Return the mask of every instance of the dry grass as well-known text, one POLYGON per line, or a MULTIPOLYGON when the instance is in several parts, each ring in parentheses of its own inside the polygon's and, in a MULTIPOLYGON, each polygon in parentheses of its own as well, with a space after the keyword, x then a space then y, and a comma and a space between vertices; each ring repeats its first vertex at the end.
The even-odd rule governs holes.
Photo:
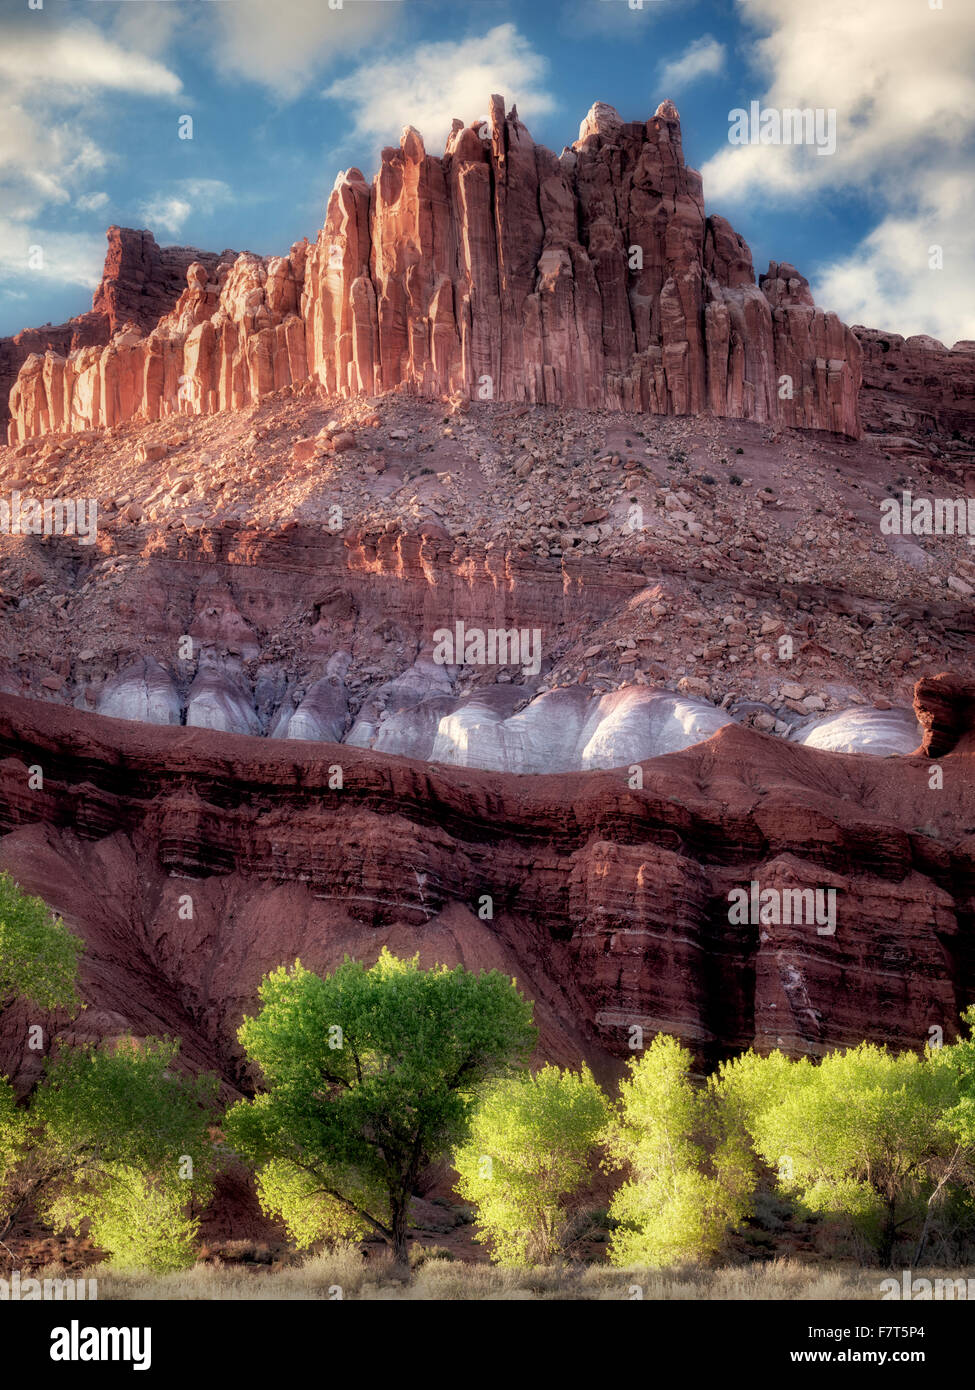
MULTIPOLYGON (((408 1287, 392 1282, 389 1263, 379 1259, 365 1260, 354 1248, 311 1257, 302 1264, 275 1271, 199 1265, 185 1272, 162 1277, 113 1273, 103 1266, 87 1271, 98 1279, 98 1295, 104 1299, 218 1300, 318 1300, 329 1299, 459 1301, 470 1300, 625 1300, 641 1296, 650 1300, 838 1300, 878 1300, 887 1271, 777 1259, 766 1263, 708 1269, 618 1270, 605 1265, 567 1265, 515 1270, 438 1258, 426 1259, 408 1287)), ((975 1270, 947 1270, 913 1271, 931 1278, 971 1277, 975 1270)))

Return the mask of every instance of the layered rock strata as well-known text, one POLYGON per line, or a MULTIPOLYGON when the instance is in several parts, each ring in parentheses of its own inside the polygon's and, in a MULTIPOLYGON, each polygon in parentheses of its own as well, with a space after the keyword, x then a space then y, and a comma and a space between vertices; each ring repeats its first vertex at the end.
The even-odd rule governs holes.
MULTIPOLYGON (((108 1032, 179 1032, 191 1060, 217 1066, 231 1082, 240 1066, 233 1033, 264 971, 298 956, 313 969, 337 963, 345 952, 371 960, 384 943, 403 953, 505 967, 537 1001, 545 1052, 563 1058, 607 1050, 624 1057, 632 1026, 675 1033, 710 1060, 751 1044, 813 1055, 863 1039, 921 1048, 935 1024, 954 1037, 959 1010, 975 997, 975 852, 970 829, 971 749, 943 754, 943 787, 931 790, 927 759, 863 759, 786 744, 732 724, 691 748, 642 764, 642 789, 623 770, 528 778, 432 766, 349 747, 263 741, 193 729, 140 726, 0 695, 0 861, 88 938, 83 981, 93 1017, 103 1010, 108 1032), (755 882, 763 888, 836 890, 835 932, 821 934, 814 923, 732 922, 728 892, 755 882), (486 894, 494 907, 489 921, 476 915, 486 894)), ((15 1071, 27 1062, 5 1013, 0 1064, 15 1071)))

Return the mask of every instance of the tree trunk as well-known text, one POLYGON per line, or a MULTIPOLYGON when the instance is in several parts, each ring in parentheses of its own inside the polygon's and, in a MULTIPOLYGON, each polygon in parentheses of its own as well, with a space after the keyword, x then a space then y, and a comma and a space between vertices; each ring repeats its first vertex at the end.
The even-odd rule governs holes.
POLYGON ((392 1279, 403 1282, 409 1282, 411 1278, 408 1238, 408 1198, 403 1199, 394 1197, 392 1203, 391 1218, 391 1247, 393 1258, 392 1279))
POLYGON ((882 1264, 886 1267, 892 1267, 894 1246, 896 1238, 897 1229, 895 1205, 895 1198, 887 1198, 887 1218, 881 1238, 880 1256, 882 1264))
POLYGON ((914 1267, 919 1265, 925 1247, 934 1207, 943 1188, 953 1173, 955 1164, 961 1153, 961 1144, 958 1144, 946 1169, 928 1200, 926 1207, 924 1220, 913 1262, 914 1267))

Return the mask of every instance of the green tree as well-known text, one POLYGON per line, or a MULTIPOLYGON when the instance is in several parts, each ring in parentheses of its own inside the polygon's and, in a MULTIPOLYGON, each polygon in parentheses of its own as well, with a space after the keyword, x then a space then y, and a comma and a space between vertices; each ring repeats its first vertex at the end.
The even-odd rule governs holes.
POLYGON ((960 1015, 968 1030, 968 1035, 960 1038, 952 1045, 928 1051, 927 1055, 930 1065, 946 1067, 957 1085, 957 1101, 946 1111, 945 1122, 955 1142, 952 1152, 942 1160, 926 1203, 924 1218, 913 1260, 914 1265, 919 1264, 939 1205, 943 1206, 953 1199, 952 1205, 961 1204, 966 1210, 966 1227, 971 1227, 971 1198, 975 1183, 975 1006, 971 1006, 960 1015))
POLYGON ((608 1117, 608 1102, 586 1066, 577 1073, 549 1065, 534 1073, 499 1082, 487 1091, 475 1112, 468 1141, 454 1153, 461 1194, 478 1208, 479 1241, 490 1242, 496 1263, 519 1266, 546 1262, 561 1251, 568 1226, 567 1199, 581 1187, 588 1175, 588 1161, 608 1117))
POLYGON ((728 1142, 712 1089, 695 1086, 691 1077, 692 1056, 675 1038, 659 1034, 639 1059, 633 1059, 605 1135, 610 1167, 626 1170, 630 1175, 613 1197, 609 1214, 618 1223, 610 1238, 609 1257, 617 1265, 645 1264, 659 1266, 680 1260, 709 1258, 719 1251, 730 1228, 738 1225, 747 1213, 751 1187, 750 1175, 737 1148, 728 1142))
POLYGON ((259 1168, 282 1161, 313 1180, 305 1195, 327 1197, 383 1236, 392 1251, 397 1275, 408 1277, 408 1207, 422 1172, 463 1141, 477 1096, 486 1084, 526 1063, 535 1039, 531 1004, 520 996, 513 982, 496 971, 474 974, 461 967, 420 970, 417 958, 401 961, 385 950, 371 970, 349 959, 324 979, 296 964, 267 975, 260 988, 261 1012, 244 1020, 238 1035, 249 1059, 262 1069, 267 1090, 230 1108, 224 1125, 229 1142, 259 1168))
POLYGON ((41 898, 23 895, 9 873, 0 873, 0 1011, 15 998, 22 998, 45 1010, 63 1009, 75 1010, 79 1003, 76 983, 78 959, 84 948, 83 942, 67 930, 62 920, 54 915, 41 898))
POLYGON ((788 1063, 779 1053, 763 1059, 750 1054, 727 1065, 723 1072, 724 1086, 738 1095, 756 1153, 776 1172, 780 1188, 795 1195, 807 1211, 845 1216, 887 1265, 892 1261, 897 1240, 921 1219, 932 1191, 958 1143, 947 1116, 958 1099, 957 1081, 951 1069, 931 1054, 891 1053, 886 1048, 864 1043, 854 1048, 829 1054, 816 1064, 806 1059, 788 1063))
POLYGON ((20 1210, 18 1186, 14 1176, 27 1156, 27 1114, 17 1103, 13 1089, 5 1079, 0 1078, 0 1240, 6 1235, 14 1219, 20 1210))
POLYGON ((191 1079, 174 1069, 180 1047, 175 1041, 148 1039, 143 1043, 125 1042, 112 1049, 89 1047, 65 1049, 55 1060, 46 1062, 46 1075, 19 1122, 2 1188, 8 1226, 30 1204, 55 1230, 77 1229, 87 1220, 92 1238, 109 1252, 117 1268, 141 1267, 163 1272, 192 1263, 198 1219, 195 1209, 211 1193, 215 1153, 211 1139, 217 1079, 207 1073, 191 1079))
POLYGON ((961 1016, 968 1029, 968 1036, 960 1038, 956 1043, 933 1052, 932 1059, 949 1069, 956 1080, 958 1091, 957 1099, 947 1116, 949 1126, 963 1146, 970 1149, 975 1147, 975 1004, 966 1009, 961 1016))
POLYGON ((319 1242, 333 1245, 362 1238, 371 1230, 365 1219, 339 1199, 322 1190, 319 1178, 295 1163, 282 1159, 273 1159, 257 1171, 257 1191, 260 1205, 267 1215, 282 1220, 298 1250, 307 1249, 319 1242))

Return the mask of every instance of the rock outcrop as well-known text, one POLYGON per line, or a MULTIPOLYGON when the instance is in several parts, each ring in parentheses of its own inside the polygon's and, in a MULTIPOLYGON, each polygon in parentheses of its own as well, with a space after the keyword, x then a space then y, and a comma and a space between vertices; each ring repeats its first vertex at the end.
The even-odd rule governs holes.
MULTIPOLYGON (((108 247, 101 282, 94 292, 92 311, 106 316, 112 334, 131 323, 147 332, 171 309, 185 288, 187 268, 193 263, 202 264, 211 276, 221 258, 216 254, 191 247, 173 246, 159 247, 151 231, 110 226, 107 231, 108 247)), ((224 251, 224 258, 234 255, 224 251)))
POLYGON ((923 334, 905 338, 892 333, 856 326, 852 330, 863 348, 863 383, 859 405, 865 429, 873 432, 920 438, 934 432, 948 434, 955 431, 968 436, 969 463, 975 442, 975 341, 958 341, 951 349, 932 337, 923 334))
MULTIPOLYGON (((863 1039, 920 1049, 935 1023, 953 1038, 961 1008, 975 998, 975 963, 970 949, 975 853, 971 835, 971 749, 945 755, 943 789, 931 791, 927 760, 848 757, 781 742, 731 723, 697 746, 642 764, 643 788, 634 790, 626 769, 517 779, 500 773, 425 765, 343 745, 263 741, 208 730, 135 725, 4 695, 0 697, 0 864, 55 907, 89 941, 81 972, 90 1014, 110 1013, 114 1031, 179 1033, 190 1062, 214 1066, 233 1084, 241 1064, 233 1033, 264 972, 299 956, 311 969, 333 968, 346 952, 370 962, 385 943, 400 954, 504 968, 537 1003, 544 1054, 566 1060, 606 1050, 625 1057, 632 1026, 675 1033, 709 1061, 749 1045, 815 1055, 863 1039), (836 931, 820 934, 815 925, 735 924, 729 920, 729 891, 757 880, 763 887, 836 888, 836 931), (485 893, 494 905, 489 922, 476 916, 485 893), (43 788, 27 773, 40 765, 43 788)), ((2 1035, 0 1067, 13 1073, 25 1064, 22 1041, 2 1035)))
POLYGON ((919 731, 918 723, 911 711, 902 709, 881 710, 861 707, 845 710, 835 714, 805 721, 790 733, 791 740, 811 747, 833 752, 850 753, 862 752, 878 756, 908 755, 916 750, 919 731))
MULTIPOLYGON (((24 364, 32 357, 68 358, 86 348, 104 347, 116 333, 129 324, 146 333, 172 308, 185 289, 187 269, 194 261, 214 272, 219 259, 215 254, 184 247, 159 247, 151 231, 112 226, 107 229, 108 246, 101 280, 93 295, 92 310, 61 325, 25 330, 13 337, 0 338, 0 438, 10 416, 10 393, 24 364)), ((35 373, 27 373, 35 396, 57 377, 42 377, 40 384, 35 373)), ((53 430, 49 406, 47 429, 53 430)))
POLYGON ((932 759, 941 757, 957 748, 964 748, 970 751, 975 744, 975 682, 952 673, 944 672, 933 677, 921 679, 915 687, 914 710, 924 735, 919 752, 932 759))
MULTIPOLYGON (((535 144, 521 120, 495 95, 483 126, 455 122, 442 158, 429 155, 417 130, 407 127, 398 147, 386 148, 371 188, 358 168, 338 176, 316 244, 298 243, 286 258, 225 257, 218 267, 192 263, 180 302, 153 327, 127 328, 104 347, 29 357, 11 395, 12 441, 44 433, 109 427, 136 416, 151 420, 176 412, 201 413, 248 404, 270 390, 311 378, 329 393, 356 394, 402 389, 416 393, 680 415, 702 413, 859 435, 860 343, 835 315, 815 308, 806 282, 791 266, 774 264, 757 285, 748 248, 722 218, 706 216, 700 175, 684 164, 678 113, 669 100, 646 122, 624 122, 612 108, 597 102, 582 123, 579 139, 559 156, 535 144)), ((108 292, 95 298, 111 309, 108 292)))

